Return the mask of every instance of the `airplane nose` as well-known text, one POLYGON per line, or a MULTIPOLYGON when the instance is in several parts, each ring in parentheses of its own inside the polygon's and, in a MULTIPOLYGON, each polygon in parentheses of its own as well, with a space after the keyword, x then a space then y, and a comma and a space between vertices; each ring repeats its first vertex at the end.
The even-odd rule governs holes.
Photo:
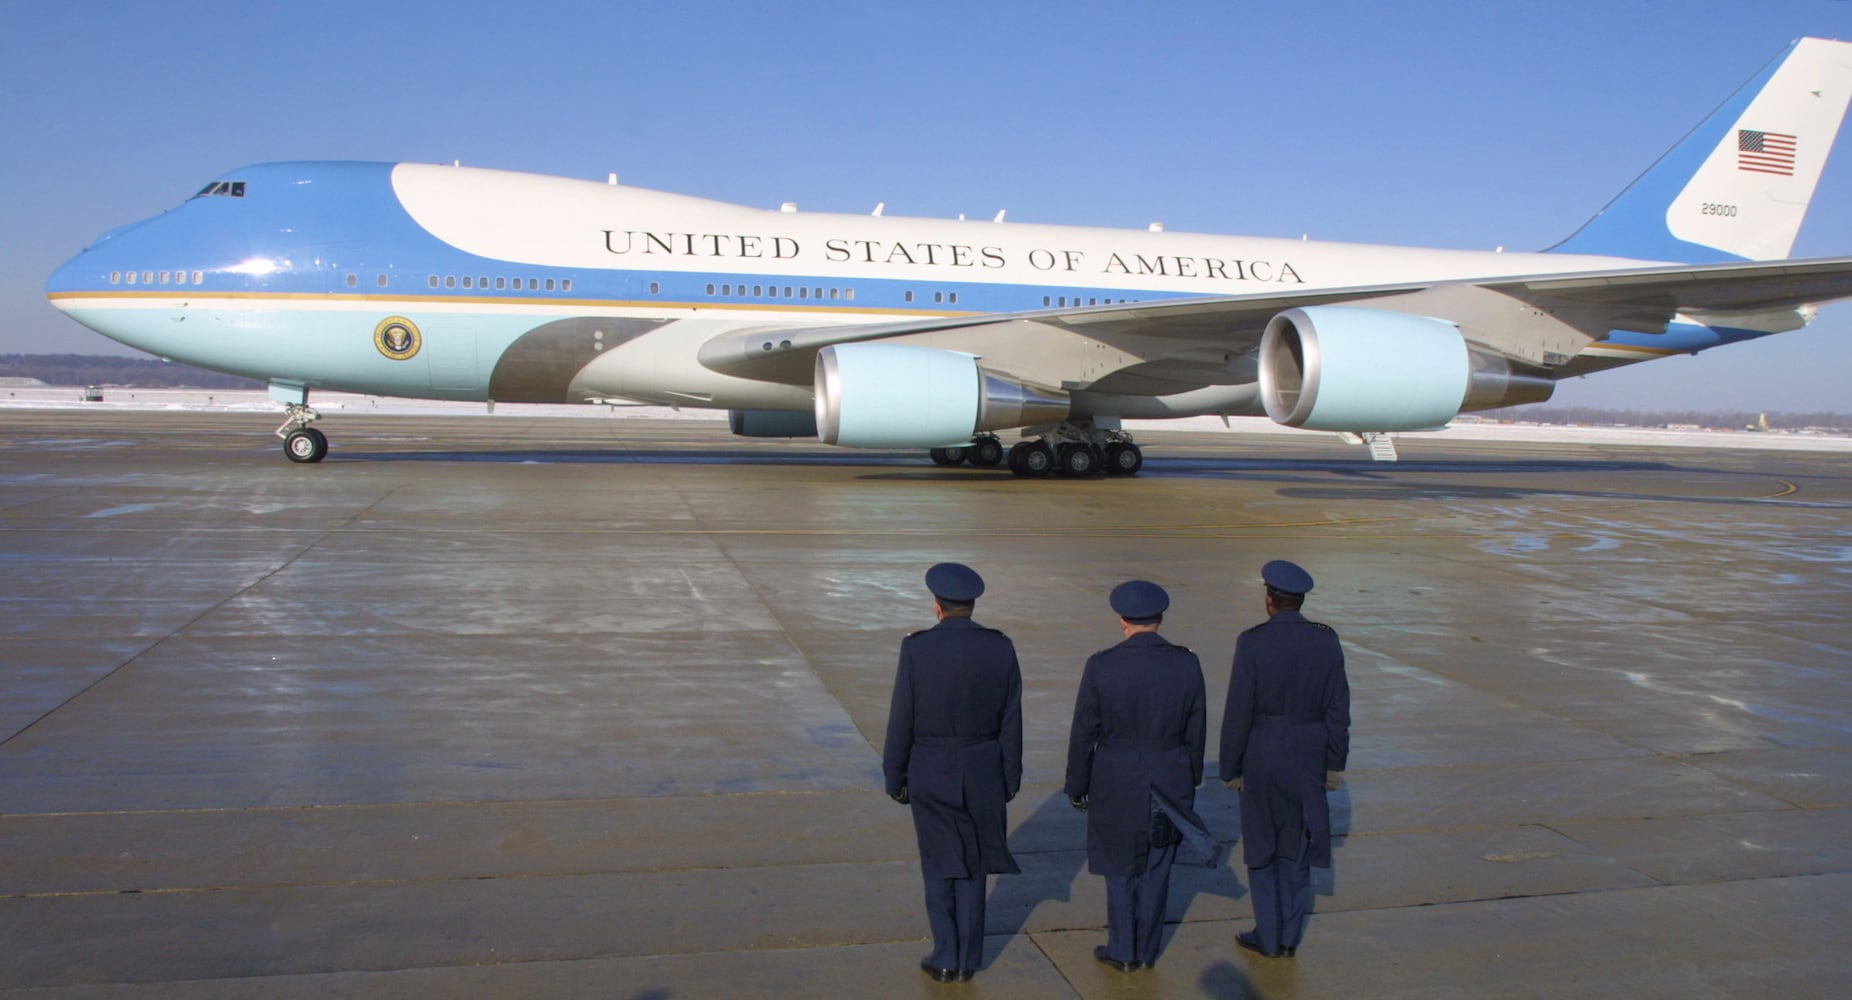
POLYGON ((113 228, 105 232, 76 255, 59 266, 48 278, 45 290, 55 306, 60 304, 59 294, 101 290, 107 286, 108 264, 103 259, 111 251, 120 248, 122 238, 154 220, 142 220, 113 228))
POLYGON ((87 249, 62 264, 48 277, 45 288, 47 296, 55 307, 64 308, 64 301, 61 294, 82 291, 94 283, 83 280, 88 273, 87 260, 91 252, 87 249))
POLYGON ((133 294, 152 284, 148 292, 163 291, 185 279, 171 268, 173 254, 148 252, 147 241, 130 235, 146 222, 114 228, 55 269, 46 280, 45 291, 51 305, 85 327, 128 346, 157 354, 166 354, 162 340, 170 335, 163 327, 174 325, 170 319, 163 324, 142 302, 138 305, 133 294), (158 260, 171 266, 166 272, 145 269, 158 260))

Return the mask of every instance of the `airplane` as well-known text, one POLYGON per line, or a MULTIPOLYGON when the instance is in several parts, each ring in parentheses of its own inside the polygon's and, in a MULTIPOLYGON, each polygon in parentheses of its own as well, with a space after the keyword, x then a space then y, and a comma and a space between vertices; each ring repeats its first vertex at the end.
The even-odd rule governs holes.
POLYGON ((1572 236, 1541 253, 1480 252, 1034 224, 913 218, 758 209, 604 182, 420 163, 303 162, 258 164, 223 175, 162 216, 111 231, 50 276, 46 294, 57 308, 102 335, 166 359, 262 380, 287 416, 277 433, 290 461, 313 464, 329 452, 309 396, 317 389, 445 400, 658 405, 728 410, 732 433, 868 448, 924 448, 939 465, 1005 466, 1019 476, 1136 475, 1145 461, 1124 420, 1264 414, 1290 427, 1343 433, 1392 459, 1391 433, 1440 428, 1460 413, 1547 400, 1559 379, 1804 327, 1824 303, 1852 296, 1852 257, 1787 260, 1852 95, 1852 43, 1805 37, 1787 49, 1572 236), (999 431, 1023 438, 1005 450, 999 431))

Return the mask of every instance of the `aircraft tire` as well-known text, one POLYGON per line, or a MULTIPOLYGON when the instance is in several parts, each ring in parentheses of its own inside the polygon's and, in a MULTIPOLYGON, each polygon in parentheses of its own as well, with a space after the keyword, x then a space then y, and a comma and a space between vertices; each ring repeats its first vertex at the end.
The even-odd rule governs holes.
POLYGON ((1135 445, 1124 442, 1115 442, 1107 447, 1105 453, 1105 471, 1110 476, 1128 476, 1135 475, 1141 470, 1143 462, 1142 450, 1135 445))
POLYGON ((961 464, 964 460, 967 449, 960 447, 937 447, 930 449, 929 454, 934 464, 944 467, 949 467, 961 464))
POLYGON ((1058 456, 1059 463, 1058 470, 1063 475, 1080 478, 1088 477, 1099 471, 1102 461, 1099 452, 1089 444, 1071 444, 1063 446, 1058 456))
POLYGON ((1011 449, 1009 461, 1010 470, 1018 476, 1034 478, 1045 477, 1053 471, 1055 464, 1055 453, 1043 442, 1021 442, 1011 449))
POLYGON ((315 428, 302 428, 290 433, 284 440, 284 450, 287 458, 292 462, 309 464, 321 462, 326 456, 328 451, 328 443, 324 434, 315 428))
POLYGON ((989 468, 999 465, 1004 459, 1004 450, 1000 441, 994 437, 985 436, 978 438, 967 450, 967 460, 975 467, 989 468))
POLYGON ((1019 442, 1010 448, 1006 454, 1005 464, 1011 473, 1020 476, 1025 474, 1022 462, 1022 458, 1027 449, 1032 445, 1028 442, 1019 442))

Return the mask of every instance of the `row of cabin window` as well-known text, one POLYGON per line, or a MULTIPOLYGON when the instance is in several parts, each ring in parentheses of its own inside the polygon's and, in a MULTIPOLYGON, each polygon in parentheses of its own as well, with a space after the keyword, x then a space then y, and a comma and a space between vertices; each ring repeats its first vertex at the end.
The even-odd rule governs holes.
MULTIPOLYGON (((823 288, 784 286, 780 295, 780 286, 716 284, 710 283, 706 287, 706 294, 710 296, 755 297, 844 300, 853 301, 855 297, 855 289, 823 288)), ((650 294, 659 294, 659 284, 653 281, 650 285, 650 294)))
MULTIPOLYGON (((145 285, 156 284, 164 285, 171 283, 181 285, 189 284, 189 272, 183 270, 165 271, 149 271, 111 271, 109 278, 111 284, 145 285)), ((196 285, 203 283, 203 271, 190 271, 190 283, 196 285)))
MULTIPOLYGON (((489 290, 493 281, 493 290, 522 290, 524 280, 526 290, 572 291, 572 279, 534 278, 477 277, 465 275, 461 279, 461 288, 489 290)), ((443 276, 441 282, 442 287, 452 289, 459 287, 457 275, 443 276)), ((440 278, 436 274, 429 277, 429 288, 440 288, 440 278)), ((384 275, 380 283, 384 288, 384 275)))
MULTIPOLYGON (((109 276, 110 284, 145 285, 161 284, 198 285, 203 283, 203 271, 159 271, 148 270, 144 271, 112 271, 109 276)), ((545 279, 527 278, 525 287, 530 290, 556 290, 571 291, 571 279, 545 279)), ((509 288, 521 289, 523 279, 494 278, 494 288, 498 290, 509 288)), ((484 277, 477 279, 467 276, 462 279, 462 288, 479 287, 489 289, 491 279, 484 277)), ((349 273, 345 275, 346 287, 356 288, 360 282, 357 274, 349 273)), ((381 272, 375 279, 379 288, 389 287, 389 276, 381 272)), ((443 287, 454 288, 458 286, 455 275, 443 278, 443 287)), ((430 288, 440 288, 439 276, 430 277, 430 288)))
MULTIPOLYGON (((855 300, 855 289, 819 288, 784 286, 780 297, 780 286, 711 284, 707 285, 707 295, 798 298, 803 299, 855 300)), ((492 280, 494 290, 522 290, 524 280, 526 290, 571 291, 572 279, 506 278, 462 276, 461 288, 490 289, 492 280)), ((111 271, 109 279, 111 284, 189 284, 189 271, 111 271)), ((1131 300, 1090 297, 1083 302, 1080 296, 1043 296, 1043 307, 1056 307, 1124 303, 1131 300)), ((933 292, 933 304, 958 304, 958 292, 933 292)), ((458 288, 457 276, 443 276, 441 287, 458 288)), ((190 272, 190 283, 196 285, 203 283, 203 270, 190 272)), ((344 278, 348 288, 358 287, 358 274, 349 273, 344 278)), ((377 277, 378 286, 385 289, 389 284, 389 276, 381 272, 377 277)), ((432 274, 429 287, 440 288, 440 277, 432 274)), ((660 294, 660 283, 650 282, 650 294, 660 294)), ((915 293, 909 289, 904 296, 906 303, 915 302, 915 293)))
POLYGON ((1137 301, 1123 298, 1115 299, 1109 297, 1105 298, 1091 297, 1086 298, 1084 302, 1080 296, 1061 296, 1057 297, 1043 296, 1043 307, 1060 307, 1125 303, 1137 301))

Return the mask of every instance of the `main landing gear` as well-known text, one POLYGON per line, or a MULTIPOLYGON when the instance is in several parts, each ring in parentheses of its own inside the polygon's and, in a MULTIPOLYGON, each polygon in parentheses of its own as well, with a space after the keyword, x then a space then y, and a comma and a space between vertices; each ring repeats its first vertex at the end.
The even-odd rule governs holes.
POLYGON ((943 447, 930 449, 929 455, 936 465, 950 467, 966 463, 978 468, 990 468, 1001 464, 1004 458, 1004 449, 999 439, 992 435, 978 435, 969 445, 956 447, 943 447))
POLYGON ((1084 478, 1100 474, 1111 476, 1137 475, 1143 464, 1142 450, 1122 431, 1082 430, 1064 425, 1042 438, 1021 441, 1004 451, 1001 442, 993 435, 980 435, 968 446, 932 449, 930 455, 935 464, 948 467, 966 463, 982 468, 1006 464, 1011 473, 1020 477, 1038 478, 1053 475, 1084 478))
POLYGON ((318 463, 326 457, 328 450, 327 437, 319 430, 307 425, 320 418, 320 414, 305 403, 286 403, 287 420, 274 432, 283 440, 284 453, 289 460, 296 463, 318 463))

